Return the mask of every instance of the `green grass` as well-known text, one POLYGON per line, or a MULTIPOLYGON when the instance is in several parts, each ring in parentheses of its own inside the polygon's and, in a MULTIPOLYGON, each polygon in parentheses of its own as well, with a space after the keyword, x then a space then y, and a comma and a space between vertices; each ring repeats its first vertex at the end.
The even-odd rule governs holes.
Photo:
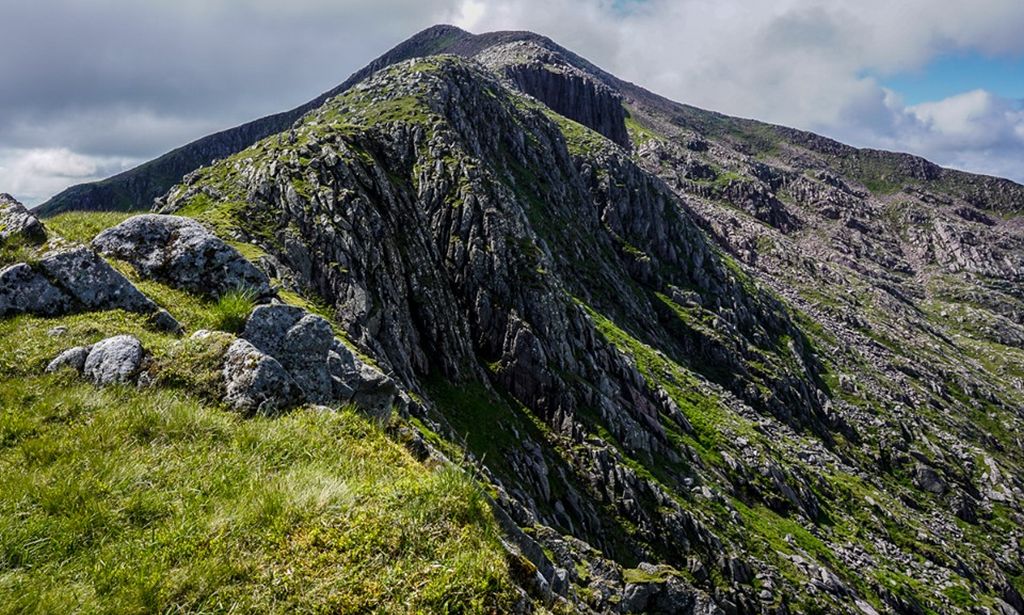
POLYGON ((252 291, 247 289, 231 290, 219 298, 212 308, 212 328, 221 331, 232 333, 238 333, 242 331, 249 315, 255 306, 256 294, 252 291))
POLYGON ((559 128, 563 135, 570 154, 574 156, 585 156, 611 147, 611 142, 595 131, 575 121, 565 117, 545 107, 543 111, 559 128))
POLYGON ((0 613, 40 612, 127 613, 170 612, 484 612, 509 610, 515 597, 496 525, 481 489, 459 469, 429 469, 388 438, 380 427, 350 410, 328 413, 301 409, 277 419, 245 419, 210 406, 193 395, 200 389, 188 374, 206 371, 210 354, 184 349, 188 343, 145 328, 144 318, 118 311, 58 319, 23 317, 0 322, 0 613), (139 335, 158 360, 178 368, 156 388, 113 387, 99 390, 68 373, 42 375, 44 362, 65 347, 123 332, 139 335), (59 324, 68 330, 54 337, 46 332, 59 324))
POLYGON ((41 247, 19 236, 13 236, 4 241, 0 241, 0 269, 18 263, 30 263, 38 258, 41 247))
POLYGON ((46 219, 44 223, 48 230, 55 232, 62 237, 69 240, 82 243, 88 243, 103 230, 114 226, 133 216, 137 215, 141 212, 120 212, 106 211, 102 212, 94 211, 77 211, 59 214, 51 218, 46 219))
POLYGON ((750 435, 750 428, 725 410, 717 400, 701 391, 694 376, 660 352, 641 342, 622 329, 610 319, 581 303, 595 324, 598 330, 607 341, 634 359, 640 371, 649 382, 663 388, 674 400, 694 428, 694 438, 686 437, 686 441, 706 460, 716 465, 722 464, 720 451, 724 428, 750 435))
POLYGON ((634 116, 634 111, 627 109, 627 115, 624 121, 628 133, 634 144, 641 144, 651 140, 663 140, 663 137, 653 130, 640 123, 634 116))

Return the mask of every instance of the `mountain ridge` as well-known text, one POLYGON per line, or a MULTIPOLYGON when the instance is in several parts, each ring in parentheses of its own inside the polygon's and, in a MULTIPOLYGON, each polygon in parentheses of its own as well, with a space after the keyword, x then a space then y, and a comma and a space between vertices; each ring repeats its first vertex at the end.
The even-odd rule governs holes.
POLYGON ((980 182, 983 195, 994 190, 1011 193, 1010 199, 1022 199, 1024 187, 1010 180, 938 167, 918 156, 857 148, 808 132, 746 119, 735 118, 672 101, 610 74, 544 36, 525 31, 502 31, 475 35, 451 25, 435 25, 415 34, 354 73, 342 83, 308 102, 293 109, 254 120, 201 138, 136 167, 100 181, 72 186, 34 208, 39 215, 48 216, 62 211, 100 209, 137 210, 148 209, 155 198, 162 195, 183 176, 201 166, 241 150, 262 138, 283 130, 329 98, 345 91, 382 68, 401 60, 444 52, 471 57, 491 47, 511 42, 532 42, 563 56, 573 65, 596 77, 612 89, 666 112, 678 114, 679 120, 701 130, 736 121, 754 132, 768 128, 813 146, 816 151, 838 153, 848 156, 857 152, 877 152, 883 157, 898 156, 905 165, 936 169, 930 175, 948 175, 959 181, 980 182))

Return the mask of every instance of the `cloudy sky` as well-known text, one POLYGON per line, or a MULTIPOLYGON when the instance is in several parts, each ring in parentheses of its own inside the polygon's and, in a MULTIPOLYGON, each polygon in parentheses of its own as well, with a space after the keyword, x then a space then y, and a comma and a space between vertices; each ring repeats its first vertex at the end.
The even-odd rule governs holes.
POLYGON ((0 0, 0 23, 4 24, 0 75, 0 192, 8 192, 35 205, 68 185, 108 176, 208 133, 299 104, 336 85, 367 62, 420 29, 436 23, 453 23, 474 32, 523 28, 545 34, 615 74, 676 100, 728 113, 813 130, 856 145, 914 152, 949 166, 1024 180, 1024 4, 1021 0, 614 0, 191 0, 0 0))

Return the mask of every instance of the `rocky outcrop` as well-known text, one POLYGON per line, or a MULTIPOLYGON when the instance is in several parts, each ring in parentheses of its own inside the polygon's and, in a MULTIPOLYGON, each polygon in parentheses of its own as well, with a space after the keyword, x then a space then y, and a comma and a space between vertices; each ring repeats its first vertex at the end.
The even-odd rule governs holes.
POLYGON ((99 234, 91 244, 102 254, 128 262, 142 275, 197 294, 217 298, 232 290, 244 290, 252 292, 258 297, 269 297, 272 293, 268 278, 236 250, 194 220, 185 217, 148 214, 133 217, 99 234))
POLYGON ((46 230, 37 217, 30 212, 19 202, 10 195, 5 193, 0 193, 0 244, 15 237, 34 243, 40 243, 46 240, 46 230))
POLYGON ((66 313, 71 309, 72 303, 71 297, 51 283, 47 278, 27 264, 21 263, 0 270, 0 318, 23 313, 28 313, 43 316, 52 316, 66 313))
POLYGON ((596 131, 624 148, 630 148, 630 140, 625 124, 626 112, 620 95, 599 80, 568 62, 559 54, 532 41, 520 41, 488 48, 477 55, 476 59, 505 76, 519 89, 539 100, 556 112, 596 131))
POLYGON ((127 311, 151 315, 152 322, 159 328, 174 332, 182 330, 180 324, 168 313, 143 294, 129 281, 94 252, 84 247, 58 248, 46 254, 33 265, 22 263, 10 266, 0 272, 0 317, 23 313, 47 316, 93 311, 120 309, 127 311))
POLYGON ((38 271, 70 298, 78 311, 90 311, 116 309, 141 313, 157 312, 159 308, 124 277, 90 249, 82 247, 56 251, 43 257, 35 267, 38 271))
POLYGON ((395 383, 380 371, 360 360, 335 337, 329 323, 323 318, 296 307, 277 304, 257 307, 250 316, 240 337, 254 348, 277 361, 301 393, 301 399, 308 403, 321 404, 337 404, 352 403, 371 416, 382 417, 389 415, 393 407, 403 401, 395 383))
POLYGON ((129 335, 118 335, 98 342, 90 346, 80 346, 71 348, 63 352, 53 359, 46 368, 46 372, 55 372, 65 368, 70 368, 92 383, 101 386, 132 383, 136 381, 142 370, 146 353, 139 339, 129 335))
POLYGON ((226 353, 223 371, 226 387, 225 402, 234 409, 248 415, 257 415, 270 416, 299 405, 303 400, 303 392, 280 363, 276 359, 261 351, 243 338, 232 343, 226 353))

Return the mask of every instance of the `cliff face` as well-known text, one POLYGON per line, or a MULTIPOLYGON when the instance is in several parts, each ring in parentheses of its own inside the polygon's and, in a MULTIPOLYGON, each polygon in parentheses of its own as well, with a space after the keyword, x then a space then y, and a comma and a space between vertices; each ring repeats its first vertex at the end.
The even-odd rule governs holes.
POLYGON ((159 202, 162 211, 195 217, 265 253, 259 263, 277 281, 323 305, 353 344, 410 392, 410 415, 424 436, 452 458, 465 458, 492 492, 508 538, 538 572, 528 586, 538 600, 601 612, 959 612, 976 606, 1020 609, 1021 405, 1024 400, 1024 245, 1015 183, 940 170, 910 157, 859 151, 792 131, 705 114, 697 124, 693 111, 624 84, 538 36, 507 33, 477 37, 439 28, 430 48, 476 55, 478 62, 439 55, 383 67, 276 135, 188 177, 159 202))

